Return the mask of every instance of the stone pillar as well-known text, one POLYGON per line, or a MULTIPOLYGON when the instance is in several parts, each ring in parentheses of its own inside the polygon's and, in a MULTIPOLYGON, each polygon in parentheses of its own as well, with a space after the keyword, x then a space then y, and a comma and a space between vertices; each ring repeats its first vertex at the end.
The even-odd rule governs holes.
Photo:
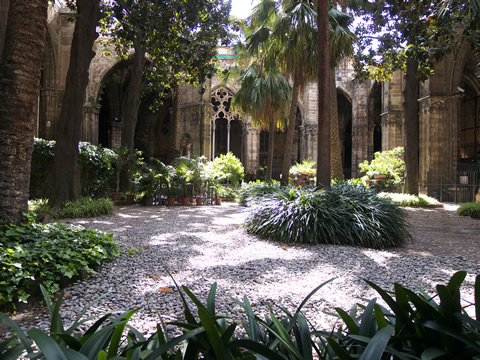
POLYGON ((403 116, 403 112, 397 111, 390 111, 392 112, 383 113, 381 114, 382 134, 382 150, 390 150, 396 147, 404 146, 403 116))
POLYGON ((382 114, 381 113, 382 127, 382 150, 390 150, 396 147, 404 146, 404 134, 403 125, 404 121, 403 102, 404 78, 403 73, 399 71, 396 71, 393 76, 392 81, 383 83, 382 114))
POLYGON ((244 129, 246 133, 246 142, 245 146, 246 150, 246 156, 244 164, 246 171, 252 171, 258 168, 259 166, 260 142, 260 130, 251 126, 251 121, 246 121, 244 129))
POLYGON ((98 145, 99 114, 100 112, 99 106, 95 105, 88 104, 84 106, 83 114, 84 114, 81 132, 81 141, 85 141, 90 143, 94 145, 98 145))
POLYGON ((201 108, 201 131, 200 138, 201 136, 200 147, 200 154, 203 155, 209 159, 210 157, 212 145, 212 109, 210 101, 202 103, 201 108))
MULTIPOLYGON (((358 164, 365 160, 371 160, 373 154, 370 154, 373 144, 373 137, 370 141, 369 136, 370 133, 369 128, 369 93, 370 87, 368 82, 361 82, 356 81, 354 84, 354 96, 352 100, 352 177, 359 177, 362 175, 359 171, 358 164)), ((371 126, 374 126, 373 121, 371 126)))
POLYGON ((308 122, 303 125, 304 145, 304 153, 302 157, 302 160, 306 159, 311 160, 317 162, 318 156, 318 146, 317 148, 318 140, 318 127, 317 123, 308 122))
POLYGON ((461 96, 429 96, 419 99, 420 106, 419 133, 420 138, 419 161, 419 181, 421 190, 427 190, 430 195, 441 190, 439 186, 441 175, 450 173, 456 170, 459 154, 459 130, 458 119, 460 118, 461 96))

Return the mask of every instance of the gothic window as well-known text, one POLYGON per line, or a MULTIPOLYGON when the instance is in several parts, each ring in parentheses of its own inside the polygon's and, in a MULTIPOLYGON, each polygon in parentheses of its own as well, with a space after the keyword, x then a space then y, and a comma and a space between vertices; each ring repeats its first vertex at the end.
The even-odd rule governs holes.
POLYGON ((465 86, 466 90, 462 108, 462 113, 460 125, 460 135, 461 141, 460 156, 462 160, 478 160, 480 157, 480 126, 478 96, 467 86, 465 86))

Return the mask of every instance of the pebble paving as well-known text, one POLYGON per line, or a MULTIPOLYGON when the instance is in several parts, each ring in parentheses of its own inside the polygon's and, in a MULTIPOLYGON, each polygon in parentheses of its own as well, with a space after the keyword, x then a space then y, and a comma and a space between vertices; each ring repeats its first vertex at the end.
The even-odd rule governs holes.
MULTIPOLYGON (((183 307, 173 279, 181 286, 186 286, 205 303, 212 283, 217 283, 217 312, 226 314, 229 319, 240 320, 245 318, 235 300, 247 296, 257 315, 264 316, 271 305, 278 314, 277 304, 293 311, 314 288, 327 280, 334 279, 315 294, 303 309, 306 316, 316 329, 329 330, 335 325, 336 318, 328 314, 337 306, 347 310, 364 298, 380 297, 366 284, 365 278, 390 291, 396 282, 412 288, 416 286, 431 292, 437 283, 445 283, 457 270, 466 270, 468 274, 462 294, 465 304, 473 300, 473 287, 475 274, 480 274, 480 264, 478 259, 465 256, 439 256, 417 251, 407 251, 400 249, 375 250, 342 246, 314 246, 286 244, 256 238, 245 233, 241 225, 248 211, 234 203, 224 203, 220 206, 160 207, 144 207, 139 205, 119 207, 114 215, 91 220, 77 220, 73 223, 97 228, 112 233, 124 250, 119 258, 101 267, 97 273, 68 287, 61 313, 67 324, 72 322, 82 308, 98 297, 104 297, 92 306, 85 316, 111 311, 118 312, 139 308, 129 324, 145 334, 154 333, 160 315, 166 323, 183 319, 183 307)), ((47 330, 49 321, 45 315, 39 315, 31 325, 47 330)), ((168 329, 175 333, 176 328, 169 324, 168 329)))

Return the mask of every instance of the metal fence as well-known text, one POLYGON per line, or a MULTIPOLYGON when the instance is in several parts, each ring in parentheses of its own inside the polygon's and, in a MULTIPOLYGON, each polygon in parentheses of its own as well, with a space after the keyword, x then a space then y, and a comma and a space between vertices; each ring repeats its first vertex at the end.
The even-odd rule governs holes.
POLYGON ((438 193, 434 191, 433 196, 443 202, 452 202, 457 203, 474 202, 480 186, 480 171, 472 170, 474 171, 457 171, 447 174, 442 174, 439 179, 440 180, 438 184, 430 183, 429 188, 434 189, 438 189, 438 193))

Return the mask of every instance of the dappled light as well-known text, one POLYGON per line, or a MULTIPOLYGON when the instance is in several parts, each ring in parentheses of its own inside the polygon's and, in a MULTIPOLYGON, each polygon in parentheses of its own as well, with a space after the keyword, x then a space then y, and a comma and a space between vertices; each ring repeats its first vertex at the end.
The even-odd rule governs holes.
MULTIPOLYGON (((467 220, 457 216, 454 211, 442 209, 407 209, 413 230, 413 242, 407 242, 404 247, 380 250, 346 246, 291 244, 260 239, 245 233, 242 224, 249 210, 234 203, 226 203, 220 206, 158 207, 131 206, 118 208, 116 215, 90 220, 77 221, 112 233, 125 250, 121 257, 103 266, 98 273, 69 287, 61 312, 67 322, 85 305, 99 296, 108 294, 88 311, 87 315, 138 308, 139 312, 133 316, 131 324, 145 333, 154 333, 159 314, 166 321, 182 320, 184 316, 181 301, 174 280, 181 286, 186 286, 201 298, 205 298, 212 283, 218 283, 217 296, 218 310, 240 319, 239 307, 232 298, 241 299, 246 294, 257 313, 266 314, 272 304, 279 304, 292 311, 311 290, 325 280, 334 279, 310 299, 304 310, 316 328, 328 330, 337 322, 335 318, 325 314, 337 307, 348 309, 362 298, 370 299, 379 295, 363 281, 367 279, 391 291, 395 281, 414 290, 417 285, 431 294, 436 284, 444 282, 457 270, 464 269, 469 273, 464 286, 465 305, 473 300, 472 285, 474 281, 473 274, 480 272, 479 259, 466 248, 461 248, 458 242, 454 246, 455 256, 445 256, 422 231, 433 232, 435 223, 417 223, 420 216, 455 216, 455 224, 467 220)), ((446 224, 438 230, 446 234, 459 233, 457 228, 446 224)), ((471 231, 479 231, 480 224, 471 231)))

